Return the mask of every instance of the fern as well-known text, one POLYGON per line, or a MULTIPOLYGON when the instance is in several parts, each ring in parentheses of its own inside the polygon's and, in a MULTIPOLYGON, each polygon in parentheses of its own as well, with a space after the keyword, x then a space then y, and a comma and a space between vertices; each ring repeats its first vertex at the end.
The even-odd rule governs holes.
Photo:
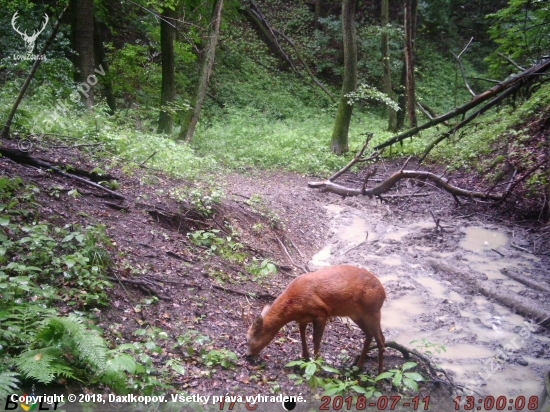
POLYGON ((48 384, 52 382, 59 376, 63 376, 67 378, 76 378, 71 367, 63 363, 63 354, 57 347, 48 347, 35 350, 24 351, 14 362, 20 372, 27 378, 32 378, 43 384, 48 384))
POLYGON ((104 340, 97 331, 87 328, 83 323, 83 319, 71 313, 68 317, 52 317, 45 320, 33 339, 31 345, 34 349, 25 351, 16 358, 15 363, 19 370, 24 376, 35 379, 40 382, 46 384, 51 382, 59 376, 63 376, 68 378, 81 379, 77 376, 84 377, 85 371, 81 366, 83 365, 91 369, 93 374, 99 376, 103 374, 107 356, 107 347, 104 340))
POLYGON ((19 381, 17 377, 19 374, 15 372, 5 371, 0 372, 0 399, 5 399, 9 395, 16 392, 18 388, 19 381))
POLYGON ((45 308, 39 305, 26 304, 24 305, 11 305, 5 310, 0 312, 0 345, 5 345, 9 342, 10 347, 16 347, 26 348, 35 335, 40 323, 45 317, 55 315, 57 310, 45 308))
POLYGON ((76 315, 72 314, 67 317, 54 317, 50 318, 45 322, 44 327, 36 334, 35 341, 49 342, 63 345, 72 351, 73 355, 97 372, 103 370, 105 364, 107 353, 107 347, 105 341, 96 330, 88 329, 83 323, 83 319, 76 315))
POLYGON ((134 374, 136 370, 137 366, 135 359, 131 356, 123 353, 114 354, 113 355, 114 351, 110 351, 111 357, 107 362, 106 367, 106 371, 112 372, 116 372, 125 371, 134 374))

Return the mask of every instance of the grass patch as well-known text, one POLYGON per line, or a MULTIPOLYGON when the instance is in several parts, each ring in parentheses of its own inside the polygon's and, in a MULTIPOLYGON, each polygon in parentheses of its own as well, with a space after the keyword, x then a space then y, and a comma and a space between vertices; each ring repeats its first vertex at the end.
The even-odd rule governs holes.
POLYGON ((199 130, 193 145, 198 155, 211 155, 226 167, 239 170, 254 167, 269 169, 280 169, 308 175, 326 175, 345 165, 356 151, 362 147, 365 138, 364 133, 375 132, 375 144, 391 137, 390 133, 383 131, 388 121, 374 114, 357 113, 353 118, 350 130, 350 153, 345 156, 335 156, 330 151, 330 139, 332 132, 334 117, 332 109, 320 111, 310 110, 310 115, 301 120, 296 119, 278 120, 269 119, 257 111, 250 109, 229 110, 226 116, 222 119, 212 122, 210 126, 199 130))

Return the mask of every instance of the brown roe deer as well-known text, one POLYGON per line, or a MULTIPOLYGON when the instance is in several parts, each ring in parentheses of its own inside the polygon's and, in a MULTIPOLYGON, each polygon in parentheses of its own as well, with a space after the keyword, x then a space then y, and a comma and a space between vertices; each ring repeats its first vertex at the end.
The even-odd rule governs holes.
POLYGON ((308 322, 313 324, 314 357, 318 357, 323 333, 328 319, 337 316, 350 317, 366 335, 362 352, 356 364, 359 368, 363 367, 372 338, 376 341, 378 349, 378 374, 382 373, 385 340, 380 326, 381 316, 381 308, 386 297, 384 287, 375 275, 368 270, 346 265, 340 265, 301 275, 292 281, 271 306, 266 304, 261 314, 254 320, 247 333, 248 356, 256 356, 268 345, 283 326, 292 321, 296 321, 299 325, 304 360, 310 358, 305 333, 308 322))

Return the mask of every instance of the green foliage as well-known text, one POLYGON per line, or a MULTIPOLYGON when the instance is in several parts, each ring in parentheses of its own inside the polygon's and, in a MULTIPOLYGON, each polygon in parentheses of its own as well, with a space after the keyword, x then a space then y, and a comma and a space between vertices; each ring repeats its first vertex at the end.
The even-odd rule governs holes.
POLYGON ((184 352, 190 357, 194 356, 198 353, 204 355, 203 348, 211 339, 207 336, 203 335, 199 332, 195 330, 188 330, 182 335, 177 338, 177 347, 181 347, 184 352))
POLYGON ((292 361, 285 365, 287 367, 298 367, 304 372, 300 375, 290 374, 287 376, 298 385, 307 383, 312 390, 323 389, 323 395, 330 396, 339 395, 343 396, 349 393, 359 394, 369 398, 382 395, 374 386, 375 380, 366 375, 358 374, 357 368, 342 372, 325 364, 320 357, 319 359, 307 361, 302 360, 292 361), (325 372, 333 375, 329 377, 321 376, 325 372))
POLYGON ((446 348, 444 345, 430 342, 428 339, 424 338, 420 340, 414 340, 409 343, 411 344, 415 344, 416 349, 422 353, 429 356, 433 355, 434 353, 439 354, 442 352, 446 352, 446 348))
POLYGON ((361 83, 357 88, 357 90, 346 95, 348 99, 348 104, 353 105, 360 101, 365 101, 367 102, 372 101, 381 103, 398 112, 400 109, 399 105, 386 94, 369 85, 365 83, 361 83))
MULTIPOLYGON (((446 56, 438 52, 428 44, 422 43, 418 46, 417 68, 415 68, 417 91, 417 99, 429 105, 439 114, 445 113, 469 101, 471 97, 466 89, 457 64, 450 55, 446 56)), ((467 71, 468 76, 474 77, 476 74, 465 56, 462 59, 467 71)), ((480 88, 487 87, 484 83, 480 88)), ((457 55, 461 50, 456 50, 457 55)), ((475 84, 470 81, 473 86, 475 84)))
MULTIPOLYGON (((0 311, 0 347, 4 347, 8 353, 15 353, 27 348, 34 337, 38 328, 44 319, 56 315, 57 311, 53 308, 46 308, 40 304, 32 302, 26 303, 21 302, 17 304, 6 304, 4 308, 0 311)), ((36 293, 40 293, 40 287, 33 285, 29 285, 28 280, 18 279, 13 283, 23 282, 27 283, 24 287, 30 291, 36 293)), ((4 283, 6 278, 5 276, 0 276, 0 289, 8 289, 9 284, 4 283)), ((55 291, 53 289, 51 296, 54 296, 55 291)), ((7 293, 5 296, 9 299, 7 293)))
POLYGON ((226 167, 242 171, 252 167, 258 167, 266 169, 280 169, 305 174, 327 175, 348 163, 352 154, 364 144, 362 133, 371 130, 378 130, 374 143, 392 135, 384 131, 388 122, 377 115, 366 113, 357 113, 352 122, 350 133, 350 154, 343 156, 332 155, 328 142, 332 132, 334 118, 332 110, 319 112, 309 111, 309 116, 304 119, 291 119, 284 121, 274 121, 251 109, 234 110, 228 108, 223 120, 213 120, 208 128, 199 128, 193 144, 199 155, 212 156, 226 167))
POLYGON ((189 238, 195 245, 203 247, 216 254, 231 261, 242 263, 247 258, 246 253, 242 252, 243 246, 240 242, 235 241, 232 236, 220 237, 218 235, 221 231, 217 229, 213 229, 209 231, 199 230, 187 234, 189 238))
POLYGON ((169 193, 171 197, 180 202, 192 205, 203 217, 208 218, 212 216, 220 205, 224 195, 221 189, 208 187, 205 189, 198 188, 192 189, 177 187, 171 189, 169 193))
POLYGON ((257 258, 253 258, 252 262, 247 266, 247 271, 252 274, 254 280, 261 283, 265 279, 276 274, 277 274, 277 269, 274 263, 266 259, 265 259, 260 262, 257 258))
POLYGON ((138 102, 145 104, 154 104, 155 100, 160 100, 160 85, 161 75, 159 66, 153 63, 149 51, 149 46, 145 44, 134 44, 126 43, 122 48, 118 50, 112 45, 107 45, 112 60, 109 76, 114 80, 113 84, 116 95, 123 97, 134 96, 138 98, 138 102))
POLYGON ((168 334, 160 329, 155 327, 137 329, 133 334, 140 340, 120 345, 108 352, 107 370, 102 379, 121 393, 139 393, 150 395, 169 388, 169 382, 185 370, 179 361, 173 359, 159 366, 155 366, 155 359, 163 353, 163 343, 169 340, 168 334))
POLYGON ((230 369, 234 367, 238 361, 238 356, 233 352, 227 349, 214 349, 209 346, 210 338, 195 330, 187 330, 185 334, 178 337, 177 342, 178 342, 177 347, 181 347, 182 351, 191 358, 199 359, 203 364, 210 368, 221 366, 226 369, 230 369))
POLYGON ((44 321, 30 342, 29 349, 23 352, 15 359, 14 363, 21 374, 26 377, 45 384, 50 383, 60 376, 81 380, 85 379, 86 371, 82 366, 91 369, 91 374, 99 376, 103 373, 107 352, 106 343, 96 330, 88 328, 82 324, 83 320, 75 315, 70 315, 66 317, 50 317, 44 321))
POLYGON ((103 226, 90 226, 83 228, 76 225, 68 225, 63 228, 55 227, 46 223, 38 223, 31 219, 35 213, 34 193, 38 190, 32 186, 24 187, 21 180, 17 178, 0 177, 0 201, 5 203, 0 203, 0 261, 4 266, 0 272, 0 291, 4 299, 0 303, 0 310, 13 310, 13 302, 31 297, 34 304, 46 304, 57 299, 55 287, 63 287, 67 293, 68 304, 81 306, 92 305, 104 305, 107 301, 106 290, 111 284, 105 280, 105 271, 110 265, 110 258, 106 249, 110 243, 103 226))
POLYGON ((204 354, 203 359, 205 365, 211 368, 219 365, 226 369, 230 369, 234 367, 238 361, 238 356, 233 352, 227 349, 222 349, 218 350, 214 349, 204 354))
POLYGON ((0 398, 5 399, 9 395, 14 393, 18 390, 19 380, 18 378, 19 374, 15 372, 12 372, 0 369, 0 398))
POLYGON ((379 375, 374 381, 378 381, 383 379, 387 379, 391 381, 392 385, 398 390, 405 389, 409 389, 415 392, 418 392, 418 382, 421 382, 425 380, 423 376, 418 373, 414 372, 406 372, 417 366, 417 363, 413 362, 406 362, 401 368, 395 369, 391 369, 379 375))
MULTIPOLYGON (((106 291, 111 285, 104 279, 106 269, 112 264, 106 248, 111 245, 103 226, 90 226, 83 228, 75 225, 59 228, 47 223, 36 222, 37 210, 35 196, 37 189, 32 186, 25 186, 20 178, 9 179, 3 175, 0 179, 0 323, 0 365, 16 368, 23 379, 48 384, 60 378, 80 381, 87 385, 108 384, 116 393, 129 391, 128 373, 136 373, 137 363, 127 355, 108 351, 107 344, 96 329, 86 325, 81 317, 72 314, 67 317, 60 317, 53 305, 64 302, 68 305, 90 306, 105 305, 108 301, 106 291)), ((13 372, 2 372, 0 376, 0 392, 14 388, 18 383, 13 372)), ((139 378, 141 387, 146 377, 142 374, 139 378)))
POLYGON ((550 26, 548 22, 550 18, 550 9, 547 2, 541 1, 519 0, 510 0, 507 7, 488 16, 494 22, 489 32, 492 38, 498 45, 498 49, 488 59, 493 74, 506 76, 518 69, 496 54, 499 52, 511 58, 521 65, 529 66, 539 59, 550 54, 550 26))

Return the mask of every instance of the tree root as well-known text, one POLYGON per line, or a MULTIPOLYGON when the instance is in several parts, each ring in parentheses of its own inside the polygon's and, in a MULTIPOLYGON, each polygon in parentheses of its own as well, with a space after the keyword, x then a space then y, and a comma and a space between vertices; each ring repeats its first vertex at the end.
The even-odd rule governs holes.
POLYGON ((480 394, 464 386, 454 383, 453 379, 449 376, 445 370, 438 367, 434 366, 431 360, 425 355, 421 353, 415 349, 410 349, 394 341, 385 342, 385 347, 394 349, 402 353, 403 357, 406 359, 410 359, 411 355, 412 355, 419 359, 424 364, 427 366, 433 376, 434 380, 446 385, 457 391, 465 392, 466 391, 471 391, 481 396, 480 394), (447 380, 440 379, 437 374, 442 374, 447 380))

